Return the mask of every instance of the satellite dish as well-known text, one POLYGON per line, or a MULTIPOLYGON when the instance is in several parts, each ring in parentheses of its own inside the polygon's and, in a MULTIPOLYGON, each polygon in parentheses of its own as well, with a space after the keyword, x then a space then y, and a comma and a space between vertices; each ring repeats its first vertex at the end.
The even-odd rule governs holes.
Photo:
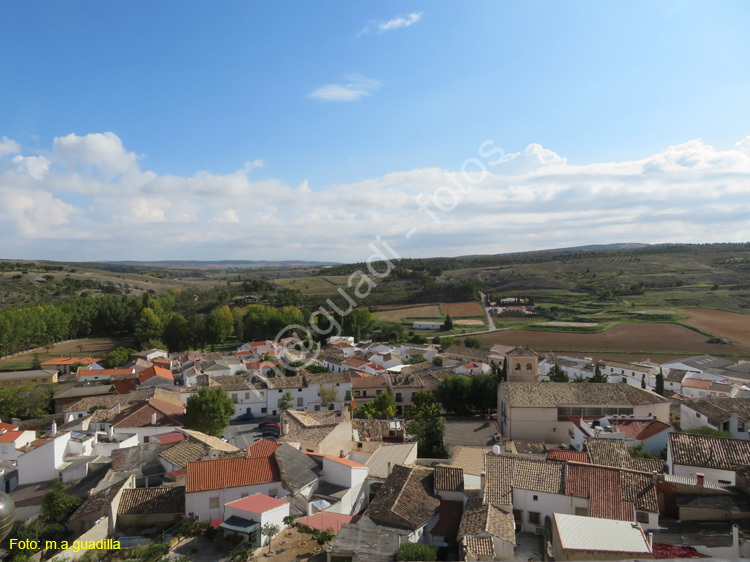
POLYGON ((15 521, 15 505, 12 499, 6 494, 0 491, 0 543, 9 535, 13 528, 15 521))

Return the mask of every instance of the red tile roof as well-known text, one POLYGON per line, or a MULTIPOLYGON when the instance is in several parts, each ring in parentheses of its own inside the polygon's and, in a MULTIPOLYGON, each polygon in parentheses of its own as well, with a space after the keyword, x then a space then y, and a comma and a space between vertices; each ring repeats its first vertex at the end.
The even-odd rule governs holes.
POLYGON ((174 381, 174 378, 171 372, 168 370, 154 365, 139 372, 138 375, 139 381, 142 383, 156 376, 157 376, 174 381))
POLYGON ((685 387, 701 389, 707 389, 711 386, 711 381, 707 380, 693 379, 688 379, 683 381, 682 386, 685 387))
POLYGON ((657 420, 646 421, 630 420, 622 420, 611 424, 616 431, 624 433, 626 438, 633 438, 642 441, 646 440, 658 434, 671 428, 671 425, 657 420))
POLYGON ((101 376, 124 375, 133 374, 134 370, 131 368, 107 369, 84 369, 82 368, 77 371, 77 376, 101 376))
POLYGON ((157 435, 151 437, 151 441, 156 440, 162 444, 166 444, 178 442, 183 440, 186 438, 186 434, 180 431, 175 431, 173 432, 165 433, 157 435))
POLYGON ((244 498, 230 502, 224 505, 228 506, 255 514, 259 514, 276 508, 288 504, 285 502, 262 493, 257 493, 244 498))
POLYGON ((565 494, 589 499, 589 516, 593 517, 626 521, 634 521, 634 504, 624 499, 624 492, 622 484, 620 471, 616 469, 572 464, 568 464, 565 485, 565 494))
POLYGON ((187 463, 187 472, 186 493, 224 488, 228 488, 280 481, 280 474, 276 462, 270 457, 251 458, 237 457, 187 463))
POLYGON ((247 449, 247 458, 268 458, 280 447, 280 443, 274 439, 262 438, 250 445, 247 449))
POLYGON ((364 360, 354 357, 343 360, 341 364, 356 368, 362 367, 368 364, 368 362, 364 360))
POLYGON ((133 391, 137 389, 138 379, 136 378, 129 378, 127 379, 119 379, 111 381, 111 383, 114 387, 117 394, 128 394, 133 391))
POLYGON ((7 431, 4 433, 0 434, 0 442, 5 443, 9 443, 13 442, 17 439, 23 435, 23 431, 7 431))
POLYGON ((589 457, 587 452, 572 450, 551 449, 547 451, 547 460, 564 461, 571 461, 583 463, 590 463, 589 457))
POLYGON ((4 430, 7 431, 15 431, 19 429, 19 427, 15 425, 7 423, 0 422, 0 431, 4 430))

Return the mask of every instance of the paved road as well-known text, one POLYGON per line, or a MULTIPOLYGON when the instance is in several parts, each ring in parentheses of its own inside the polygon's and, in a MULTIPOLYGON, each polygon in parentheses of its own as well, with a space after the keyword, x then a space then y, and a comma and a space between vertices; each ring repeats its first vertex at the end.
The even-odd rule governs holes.
POLYGON ((489 328, 488 332, 496 331, 497 329, 495 326, 490 309, 489 302, 488 298, 486 294, 480 292, 480 296, 482 303, 484 307, 488 322, 489 328))
POLYGON ((240 449, 244 449, 260 438, 262 432, 258 427, 258 423, 263 420, 258 419, 251 421, 238 424, 232 424, 226 428, 223 436, 231 444, 240 449))

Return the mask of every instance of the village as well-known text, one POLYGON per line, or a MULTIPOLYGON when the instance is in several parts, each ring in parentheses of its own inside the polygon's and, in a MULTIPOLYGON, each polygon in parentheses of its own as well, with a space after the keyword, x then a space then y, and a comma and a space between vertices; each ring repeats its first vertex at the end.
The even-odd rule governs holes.
MULTIPOLYGON (((121 368, 104 368, 102 358, 70 355, 43 361, 40 369, 0 373, 0 388, 53 382, 59 389, 54 393, 55 414, 39 420, 9 420, 0 427, 0 465, 3 489, 14 501, 17 519, 27 524, 40 516, 50 481, 58 482, 60 493, 81 498, 64 522, 72 545, 115 539, 123 550, 102 552, 114 560, 129 548, 156 548, 164 559, 237 560, 271 555, 273 560, 394 560, 402 556, 447 560, 565 560, 715 557, 734 559, 750 555, 750 363, 709 356, 691 356, 661 364, 646 360, 631 363, 540 354, 525 346, 469 347, 439 342, 391 344, 333 336, 322 351, 312 356, 297 338, 246 342, 233 351, 172 354, 158 348, 134 353, 121 368), (209 394, 227 398, 229 425, 218 423, 222 433, 211 435, 213 416, 209 394), (195 415, 203 398, 208 407, 195 415)), ((32 555, 39 560, 79 560, 85 550, 39 547, 32 555)))

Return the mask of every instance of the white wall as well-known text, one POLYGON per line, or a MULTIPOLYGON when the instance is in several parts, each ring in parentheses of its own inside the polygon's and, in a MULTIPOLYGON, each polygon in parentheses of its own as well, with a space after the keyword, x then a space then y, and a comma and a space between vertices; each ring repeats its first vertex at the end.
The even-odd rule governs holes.
POLYGON ((57 436, 57 438, 19 456, 17 460, 17 464, 19 476, 19 485, 46 481, 51 480, 59 476, 58 468, 63 462, 67 445, 70 439, 70 433, 64 433, 57 436))
POLYGON ((513 510, 523 510, 521 530, 527 532, 535 532, 537 526, 543 526, 545 517, 548 516, 553 519, 553 513, 559 513, 570 514, 574 513, 572 506, 572 496, 567 496, 563 495, 524 490, 517 488, 513 488, 513 510), (528 523, 528 514, 530 511, 540 513, 539 523, 528 523), (533 500, 535 495, 538 500, 533 500))
MULTIPOLYGON (((290 506, 287 502, 282 505, 271 509, 262 513, 256 513, 245 510, 238 509, 231 506, 225 506, 224 519, 227 519, 233 515, 260 523, 261 527, 268 523, 278 525, 281 532, 286 526, 283 522, 284 517, 289 515, 290 506)), ((267 540, 264 535, 263 541, 267 540)))
POLYGON ((23 453, 19 450, 36 438, 34 431, 24 431, 12 442, 7 442, 0 444, 0 459, 7 461, 14 461, 23 453))
POLYGON ((271 490, 276 490, 276 497, 282 497, 290 493, 282 488, 281 482, 275 482, 273 483, 268 483, 219 489, 215 490, 187 493, 185 494, 186 509, 186 513, 195 513, 202 520, 219 519, 223 518, 224 508, 225 504, 243 497, 258 493, 263 493, 269 495, 271 490), (218 507, 214 508, 210 508, 209 499, 213 497, 218 498, 218 507))
POLYGON ((111 457, 112 451, 136 446, 138 445, 138 436, 134 434, 128 436, 122 441, 118 441, 106 443, 102 442, 97 442, 93 447, 92 454, 111 457))

